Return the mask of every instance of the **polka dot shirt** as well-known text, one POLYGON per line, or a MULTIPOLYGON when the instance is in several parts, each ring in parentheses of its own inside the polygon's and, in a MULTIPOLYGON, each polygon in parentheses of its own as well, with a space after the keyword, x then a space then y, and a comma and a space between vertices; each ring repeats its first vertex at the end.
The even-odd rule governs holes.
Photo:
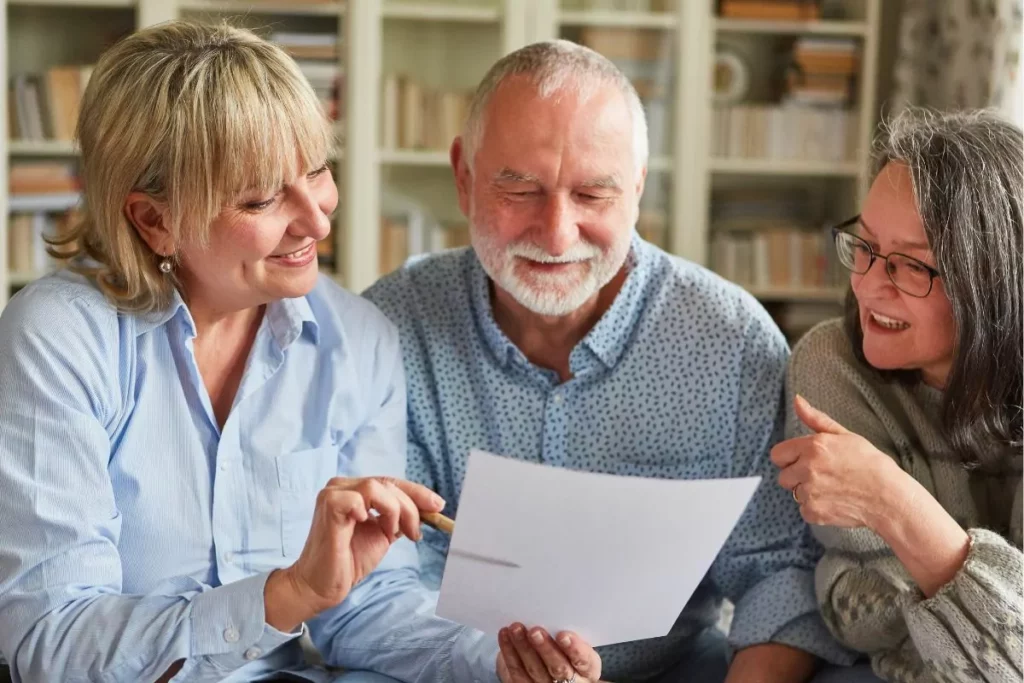
MULTIPOLYGON (((657 675, 684 658, 694 635, 715 623, 724 596, 736 604, 729 641, 737 648, 772 641, 788 644, 837 662, 847 659, 818 617, 812 571, 820 553, 788 492, 778 487, 768 451, 782 435, 784 374, 788 353, 785 340, 765 310, 746 292, 702 268, 670 255, 634 236, 629 258, 630 273, 612 306, 570 354, 571 380, 562 383, 555 372, 533 365, 497 326, 491 311, 489 280, 471 249, 454 250, 416 260, 374 285, 366 294, 399 327, 407 375, 409 410, 408 476, 431 487, 448 501, 447 513, 456 516, 469 450, 476 448, 514 458, 566 468, 621 475, 687 479, 762 476, 762 484, 702 583, 667 637, 600 647, 606 680, 643 680, 657 675)), ((420 545, 424 580, 436 586, 443 569, 445 537, 434 532, 420 545)), ((615 553, 616 539, 608 538, 607 553, 615 553)))

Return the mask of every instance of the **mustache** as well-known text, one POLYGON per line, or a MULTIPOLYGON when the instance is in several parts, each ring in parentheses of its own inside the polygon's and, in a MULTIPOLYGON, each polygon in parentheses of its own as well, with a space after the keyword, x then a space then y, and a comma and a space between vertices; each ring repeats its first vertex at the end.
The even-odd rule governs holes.
POLYGON ((557 256, 551 254, 536 244, 525 242, 514 243, 506 247, 506 253, 511 256, 523 258, 539 263, 552 264, 560 264, 577 263, 601 257, 604 253, 600 248, 586 241, 580 241, 575 244, 567 251, 557 256))

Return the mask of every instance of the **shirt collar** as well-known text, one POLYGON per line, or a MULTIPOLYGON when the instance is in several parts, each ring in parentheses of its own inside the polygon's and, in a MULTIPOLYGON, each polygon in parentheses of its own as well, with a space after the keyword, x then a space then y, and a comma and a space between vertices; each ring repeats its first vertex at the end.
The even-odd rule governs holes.
MULTIPOLYGON (((584 347, 597 357, 608 369, 613 368, 626 350, 634 328, 638 321, 651 283, 651 272, 655 259, 652 247, 634 233, 626 260, 629 273, 613 304, 574 350, 584 347)), ((495 321, 491 301, 491 282, 473 250, 468 249, 467 283, 473 315, 481 337, 497 361, 504 367, 514 358, 527 363, 525 355, 512 343, 495 321)))
MULTIPOLYGON (((276 300, 269 303, 266 310, 266 320, 275 341, 282 350, 286 348, 304 333, 316 345, 319 341, 319 327, 307 298, 303 297, 276 300)), ((179 292, 175 288, 171 304, 163 310, 140 315, 136 327, 136 336, 141 335, 165 324, 180 315, 187 337, 194 337, 196 333, 195 323, 188 308, 179 292)))

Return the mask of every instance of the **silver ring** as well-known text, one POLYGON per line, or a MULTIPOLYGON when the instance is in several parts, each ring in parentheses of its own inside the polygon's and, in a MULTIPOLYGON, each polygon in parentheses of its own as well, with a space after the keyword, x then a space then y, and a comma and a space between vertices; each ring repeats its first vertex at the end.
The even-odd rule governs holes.
POLYGON ((562 679, 554 680, 553 683, 575 683, 577 675, 577 671, 573 671, 572 677, 569 679, 562 679))
POLYGON ((799 506, 803 506, 803 501, 800 500, 798 496, 797 491, 801 483, 797 483, 791 491, 793 499, 799 506))

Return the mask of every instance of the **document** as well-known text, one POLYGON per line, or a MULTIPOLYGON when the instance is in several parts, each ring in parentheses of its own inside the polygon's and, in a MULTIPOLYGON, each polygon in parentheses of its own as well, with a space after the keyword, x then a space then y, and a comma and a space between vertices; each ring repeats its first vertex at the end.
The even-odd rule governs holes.
POLYGON ((562 630, 576 631, 593 646, 665 636, 709 568, 754 493, 760 478, 687 481, 637 478, 572 471, 473 451, 470 456, 436 611, 437 615, 491 633, 514 622, 543 627, 553 635, 562 630))

